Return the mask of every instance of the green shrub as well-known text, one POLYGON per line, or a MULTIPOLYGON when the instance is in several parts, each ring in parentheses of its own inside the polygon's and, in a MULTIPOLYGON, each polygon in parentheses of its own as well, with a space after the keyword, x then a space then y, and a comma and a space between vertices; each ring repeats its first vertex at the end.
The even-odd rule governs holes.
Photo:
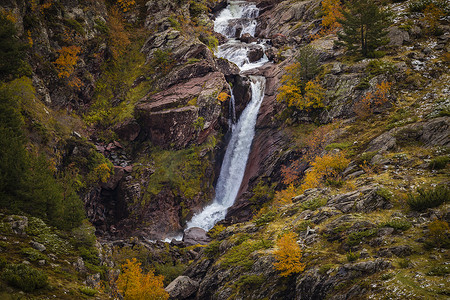
POLYGON ((88 296, 92 296, 91 297, 96 295, 97 294, 97 290, 86 286, 84 286, 79 288, 80 292, 88 296))
POLYGON ((405 258, 405 259, 400 260, 399 263, 398 262, 400 268, 409 268, 411 264, 411 263, 410 259, 405 258))
POLYGON ((265 276, 263 275, 242 275, 236 284, 238 289, 241 291, 254 290, 263 284, 266 280, 265 276))
POLYGON ((96 248, 92 247, 88 248, 84 247, 80 247, 79 249, 80 255, 83 259, 86 262, 95 265, 99 265, 101 261, 98 255, 98 252, 96 248))
POLYGON ((323 264, 325 265, 321 265, 318 271, 319 274, 321 275, 325 275, 333 266, 333 264, 323 264))
POLYGON ((73 19, 65 19, 64 22, 67 26, 72 28, 74 30, 81 35, 84 35, 85 33, 85 31, 82 25, 77 20, 73 19))
POLYGON ((0 256, 0 271, 4 269, 7 265, 7 260, 6 258, 2 256, 1 258, 0 256))
POLYGON ((2 276, 5 281, 9 284, 22 290, 25 292, 31 292, 37 289, 43 288, 48 285, 48 278, 45 272, 41 270, 37 270, 28 265, 24 264, 12 264, 7 266, 3 272, 2 276))
POLYGON ((419 211, 423 211, 429 208, 437 207, 438 206, 449 201, 450 199, 450 189, 446 186, 440 185, 436 187, 428 189, 421 188, 417 188, 416 193, 412 194, 412 193, 408 195, 407 202, 409 206, 412 210, 419 211))
POLYGON ((394 277, 396 275, 392 272, 386 272, 388 273, 384 273, 381 277, 380 276, 381 280, 385 281, 390 279, 394 277))
POLYGON ((274 220, 276 216, 276 212, 270 211, 266 213, 260 216, 260 217, 253 221, 257 226, 260 226, 265 225, 269 223, 274 220))
POLYGON ((449 13, 450 8, 447 0, 417 0, 415 1, 414 1, 409 4, 409 8, 410 12, 423 12, 426 8, 427 6, 432 4, 448 13, 449 13))
POLYGON ((33 262, 46 259, 46 256, 39 251, 33 248, 29 247, 25 248, 23 248, 21 249, 21 253, 27 257, 27 259, 33 262))
POLYGON ((318 197, 311 199, 304 202, 301 205, 304 210, 315 210, 323 206, 327 203, 327 199, 323 197, 318 197))
POLYGON ((155 269, 155 274, 158 275, 163 275, 164 277, 164 284, 167 285, 179 276, 186 270, 187 266, 184 264, 176 264, 174 265, 169 263, 161 264, 158 263, 154 265, 155 269))
POLYGON ((368 65, 366 70, 372 75, 389 74, 393 74, 395 73, 395 69, 393 64, 392 63, 381 60, 375 59, 376 60, 371 60, 368 65))
POLYGON ((388 189, 384 188, 380 188, 376 190, 376 194, 384 199, 384 200, 389 201, 391 200, 393 195, 392 194, 388 189))
POLYGON ((218 257, 220 253, 219 250, 220 245, 220 241, 214 241, 210 243, 209 244, 204 250, 205 255, 209 258, 212 259, 218 257))
POLYGON ((430 161, 429 168, 433 170, 440 170, 446 168, 450 161, 450 157, 446 156, 440 156, 435 158, 430 161))
POLYGON ((12 21, 8 20, 3 11, 0 15, 0 80, 9 79, 26 75, 30 75, 29 65, 21 59, 25 57, 24 52, 27 46, 18 39, 15 25, 12 21))
POLYGON ((367 230, 358 232, 350 233, 347 239, 347 243, 349 246, 353 246, 358 244, 363 240, 367 238, 373 237, 377 233, 377 229, 369 229, 367 230))
POLYGON ((358 165, 361 164, 367 163, 371 161, 373 157, 377 154, 377 151, 372 151, 374 152, 366 152, 362 153, 357 161, 358 165))
POLYGON ((352 251, 348 251, 346 255, 347 259, 349 262, 353 262, 359 259, 360 255, 359 253, 353 253, 352 251))
POLYGON ((435 266, 430 269, 426 274, 426 275, 433 276, 445 276, 449 274, 450 274, 450 266, 448 265, 438 265, 440 266, 435 266))
POLYGON ((236 267, 240 267, 246 270, 250 269, 254 262, 253 258, 251 257, 251 253, 258 250, 263 249, 267 249, 271 247, 272 243, 262 240, 258 241, 252 240, 247 240, 241 244, 233 247, 224 255, 222 256, 221 265, 222 268, 236 267))
POLYGON ((398 231, 404 231, 409 229, 412 225, 410 222, 405 219, 392 219, 392 220, 385 222, 380 225, 380 227, 390 227, 398 231))
POLYGON ((341 143, 334 143, 328 144, 325 148, 325 150, 329 151, 334 149, 338 149, 343 150, 348 148, 352 146, 352 143, 350 142, 343 142, 341 143))

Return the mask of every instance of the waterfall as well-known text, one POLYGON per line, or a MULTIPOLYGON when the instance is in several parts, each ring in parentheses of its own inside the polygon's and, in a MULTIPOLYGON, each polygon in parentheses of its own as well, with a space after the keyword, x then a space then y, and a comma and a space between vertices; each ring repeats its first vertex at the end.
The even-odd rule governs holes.
MULTIPOLYGON (((209 230, 219 221, 225 218, 227 209, 233 205, 241 185, 255 132, 255 126, 259 109, 264 97, 266 79, 261 76, 250 76, 252 98, 242 113, 237 123, 231 125, 232 134, 224 158, 216 187, 216 194, 214 200, 199 213, 195 215, 187 224, 186 228, 197 227, 209 230)), ((216 55, 236 63, 242 71, 261 66, 269 60, 265 56, 256 62, 250 63, 247 58, 247 53, 251 47, 261 47, 264 51, 264 46, 256 43, 246 44, 235 39, 237 29, 241 29, 241 34, 248 33, 254 37, 256 26, 256 18, 259 12, 255 5, 242 1, 230 1, 227 7, 216 18, 214 29, 218 32, 228 37, 227 42, 219 47, 216 55)))

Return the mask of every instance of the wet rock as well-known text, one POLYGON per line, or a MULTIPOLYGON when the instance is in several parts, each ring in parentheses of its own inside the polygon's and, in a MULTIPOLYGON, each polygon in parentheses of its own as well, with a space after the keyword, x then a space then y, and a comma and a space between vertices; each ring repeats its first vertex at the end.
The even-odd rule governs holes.
POLYGON ((183 237, 183 242, 188 246, 200 244, 200 245, 204 245, 208 244, 211 240, 206 234, 206 232, 203 228, 193 227, 186 230, 185 231, 183 237))
POLYGON ((257 42, 257 38, 254 37, 247 33, 243 34, 239 39, 241 39, 239 40, 245 43, 250 43, 257 42))
POLYGON ((199 284, 198 282, 191 279, 187 276, 179 276, 169 284, 165 289, 169 294, 172 300, 173 299, 186 299, 193 295, 198 290, 199 284))
POLYGON ((263 49, 260 47, 254 47, 248 51, 247 56, 249 60, 250 63, 255 62, 259 60, 263 57, 264 53, 263 49))

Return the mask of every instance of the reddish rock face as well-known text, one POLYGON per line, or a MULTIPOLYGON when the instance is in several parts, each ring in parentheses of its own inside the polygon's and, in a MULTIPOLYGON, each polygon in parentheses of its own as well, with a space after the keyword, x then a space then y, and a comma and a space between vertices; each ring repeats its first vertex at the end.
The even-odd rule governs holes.
POLYGON ((168 147, 181 148, 186 146, 197 138, 197 132, 203 131, 216 124, 220 114, 221 108, 217 98, 218 93, 228 86, 222 73, 214 72, 201 77, 191 79, 186 82, 175 85, 168 89, 144 99, 136 108, 139 122, 148 139, 155 145, 163 147, 168 147))

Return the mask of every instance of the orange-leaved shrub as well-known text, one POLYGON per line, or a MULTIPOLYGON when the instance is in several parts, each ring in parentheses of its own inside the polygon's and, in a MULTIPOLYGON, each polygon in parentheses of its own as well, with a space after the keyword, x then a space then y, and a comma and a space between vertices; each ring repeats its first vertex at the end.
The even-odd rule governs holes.
POLYGON ((322 28, 317 34, 312 37, 316 39, 331 33, 335 33, 342 25, 337 20, 343 18, 341 0, 322 0, 322 10, 324 15, 321 24, 322 28))
POLYGON ((231 96, 229 95, 225 92, 221 92, 220 94, 219 92, 217 99, 218 97, 218 99, 221 103, 226 101, 231 96))
POLYGON ((155 276, 153 271, 150 271, 146 274, 143 273, 140 267, 141 263, 137 262, 136 258, 132 258, 132 260, 127 259, 126 263, 122 267, 122 272, 118 277, 116 284, 119 291, 125 300, 144 300, 148 299, 157 300, 166 300, 169 298, 169 294, 164 289, 163 276, 155 276))
POLYGON ((369 116, 373 113, 374 109, 381 106, 388 101, 388 97, 393 83, 389 82, 383 81, 374 88, 376 89, 372 92, 367 92, 363 98, 355 104, 354 109, 355 114, 360 118, 365 118, 369 116))
POLYGON ((274 262, 274 265, 277 270, 281 272, 280 275, 284 277, 294 274, 302 272, 305 268, 305 264, 301 262, 302 254, 301 249, 296 240, 296 234, 292 232, 289 232, 284 234, 277 240, 276 245, 278 249, 274 251, 276 262, 274 262))

